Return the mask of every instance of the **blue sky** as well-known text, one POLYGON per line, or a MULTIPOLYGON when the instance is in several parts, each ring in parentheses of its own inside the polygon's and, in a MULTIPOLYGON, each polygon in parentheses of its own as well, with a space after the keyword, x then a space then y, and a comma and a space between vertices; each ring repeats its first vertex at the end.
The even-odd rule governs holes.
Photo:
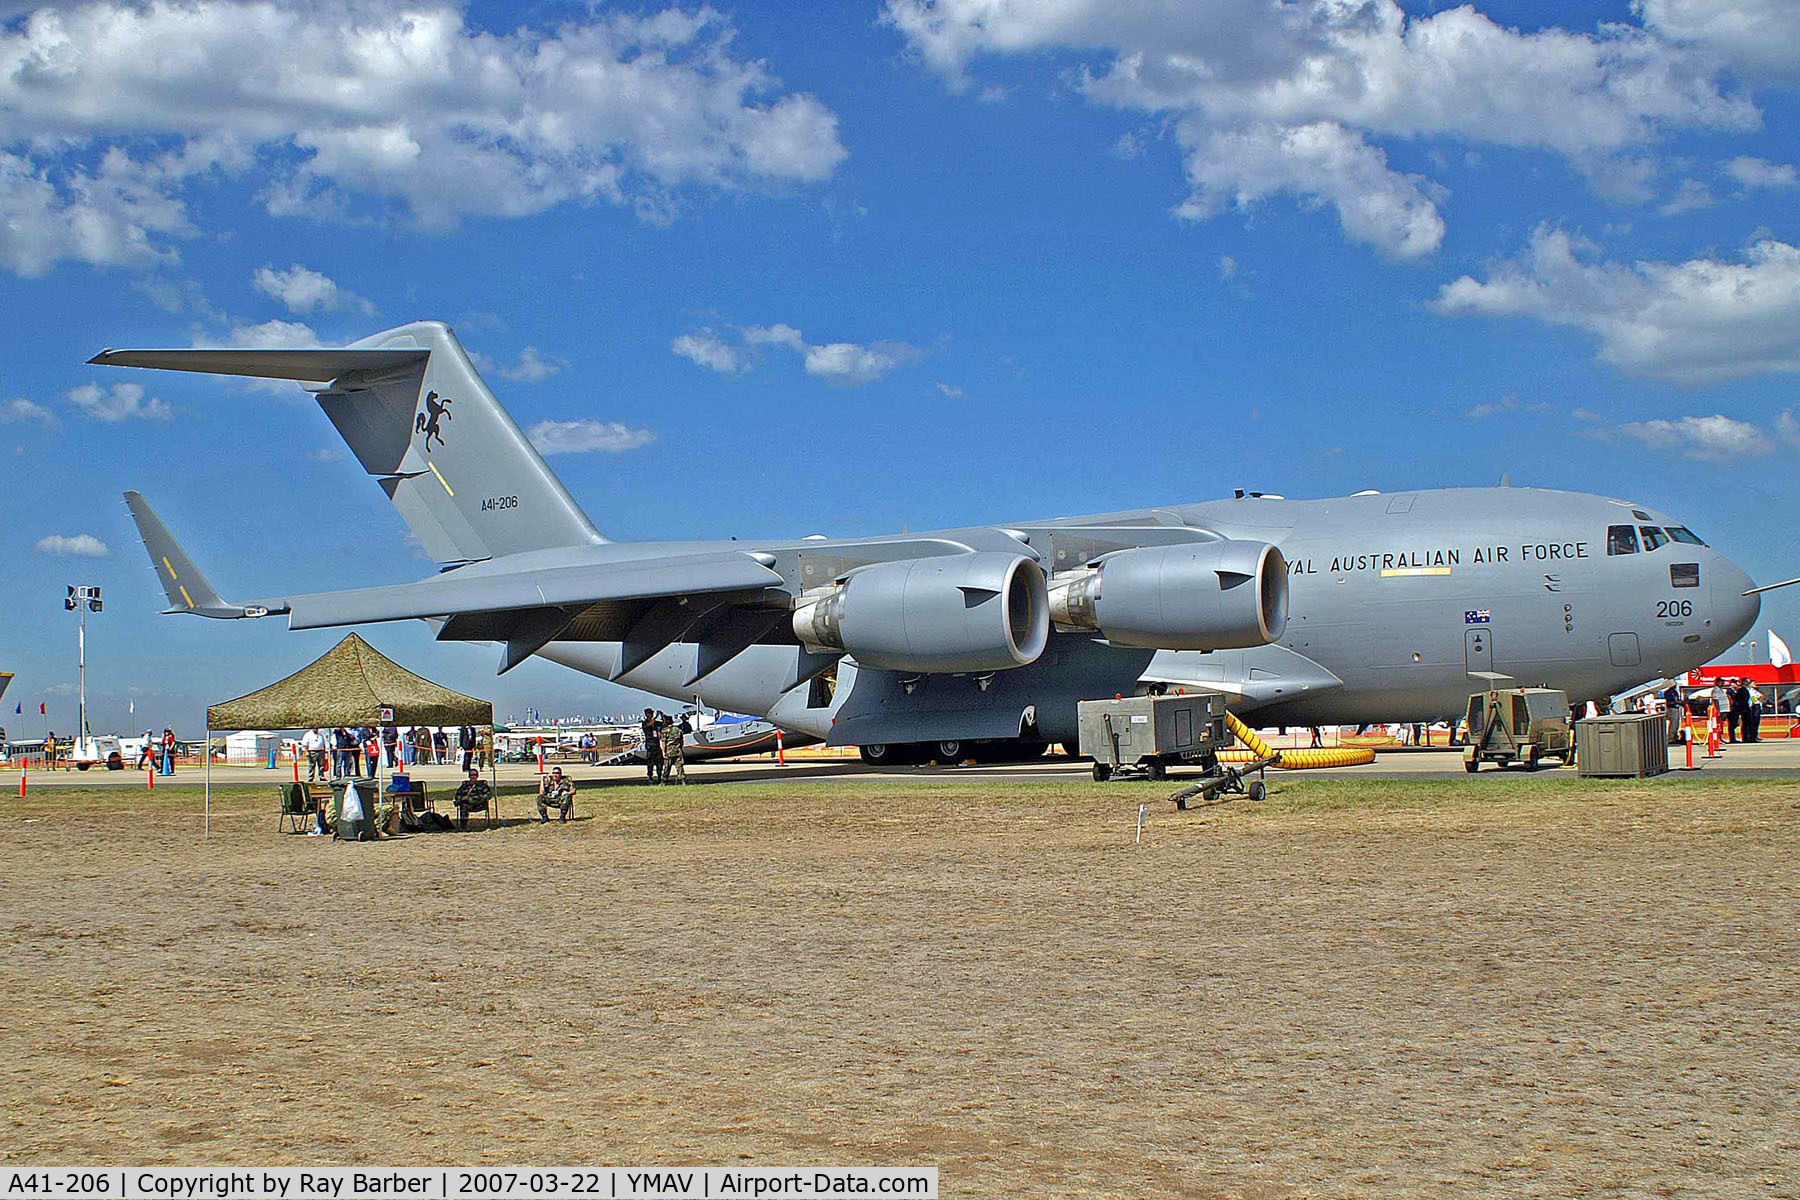
MULTIPOLYGON (((83 366, 103 346, 336 343, 423 316, 451 321, 521 425, 575 421, 550 463, 613 538, 873 532, 1211 498, 1241 486, 1301 497, 1498 481, 1623 495, 1670 509, 1764 581, 1800 574, 1794 462, 1800 453, 1800 23, 1785 0, 1641 0, 1639 4, 1125 3, 766 4, 693 9, 338 4, 40 5, 0 3, 0 553, 0 668, 19 672, 9 698, 72 730, 73 620, 59 605, 65 583, 101 584, 109 601, 90 633, 95 726, 200 722, 201 708, 298 668, 337 635, 156 617, 161 600, 118 493, 142 489, 228 596, 355 586, 428 574, 393 511, 299 390, 83 366)), ((604 711, 628 706, 619 689, 536 662, 496 680, 492 648, 434 644, 423 628, 373 627, 364 636, 414 669, 517 709, 604 711)), ((1763 624, 1800 639, 1800 595, 1770 596, 1763 624)))

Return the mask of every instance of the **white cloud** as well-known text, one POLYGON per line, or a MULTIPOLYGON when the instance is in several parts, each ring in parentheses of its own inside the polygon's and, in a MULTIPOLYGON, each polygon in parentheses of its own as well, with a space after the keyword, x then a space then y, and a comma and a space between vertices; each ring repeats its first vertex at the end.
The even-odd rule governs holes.
POLYGON ((302 457, 311 462, 323 464, 341 461, 346 457, 343 450, 327 447, 304 451, 302 457))
POLYGON ((90 534, 80 533, 71 536, 53 535, 42 538, 35 545, 36 552, 58 556, 91 557, 104 557, 111 553, 105 542, 90 534))
POLYGON ((947 399, 963 399, 966 394, 962 387, 938 381, 935 385, 936 389, 947 399))
POLYGON ((257 290, 279 301, 292 313, 303 314, 317 310, 330 311, 352 310, 367 315, 374 314, 374 306, 368 301, 343 288, 328 276, 299 264, 294 264, 285 270, 278 270, 271 266, 264 266, 254 271, 253 282, 257 290))
POLYGON ((924 352, 906 342, 887 340, 866 344, 844 342, 817 344, 807 343, 801 330, 786 324, 741 326, 737 331, 744 348, 733 347, 709 327, 680 336, 671 343, 671 351, 710 369, 724 373, 750 371, 754 351, 765 346, 779 347, 801 354, 805 373, 838 385, 854 386, 875 382, 897 368, 920 358, 924 352))
POLYGON ((805 346, 804 366, 807 373, 834 383, 846 385, 861 385, 879 380, 896 368, 917 359, 923 352, 903 342, 885 341, 866 345, 844 342, 805 346))
POLYGON ((1682 384, 1698 384, 1775 372, 1800 371, 1800 249, 1770 238, 1751 243, 1738 263, 1703 257, 1679 263, 1644 261, 1629 264, 1600 262, 1598 246, 1563 231, 1540 226, 1521 257, 1493 265, 1485 282, 1466 275, 1442 287, 1431 307, 1446 315, 1529 316, 1549 323, 1583 329, 1598 337, 1600 359, 1625 371, 1667 379, 1682 384))
POLYGON ((234 347, 263 349, 286 349, 316 347, 321 344, 319 336, 310 326, 300 322, 273 319, 262 323, 233 325, 228 335, 228 344, 234 347))
POLYGON ((1675 454, 1688 459, 1717 462, 1765 456, 1775 450, 1765 432, 1754 424, 1715 414, 1710 416, 1692 416, 1671 420, 1652 420, 1624 424, 1599 433, 1608 440, 1627 439, 1657 450, 1675 454))
POLYGON ((738 351, 726 343, 709 327, 678 336, 669 344, 672 352, 712 371, 726 374, 739 373, 748 369, 749 364, 738 351))
POLYGON ((1726 163, 1725 171, 1747 191, 1758 188, 1779 189, 1789 189, 1800 185, 1795 166, 1790 164, 1776 164, 1760 158, 1745 156, 1739 156, 1726 163))
POLYGON ((1709 207, 1715 203, 1714 198, 1705 184, 1695 179, 1683 179, 1675 195, 1658 209, 1664 216, 1672 216, 1709 207))
POLYGON ((753 346, 768 345, 780 345, 804 354, 805 344, 801 331, 784 323, 778 323, 771 326, 751 326, 741 329, 741 335, 746 343, 753 346))
POLYGON ((912 52, 959 90, 969 87, 972 65, 985 56, 1075 57, 1074 86, 1093 103, 1176 119, 1193 193, 1177 212, 1202 218, 1284 193, 1332 205, 1348 235, 1398 257, 1428 253, 1442 241, 1441 192, 1422 178, 1392 169, 1378 139, 1430 137, 1550 151, 1577 165, 1655 145, 1668 131, 1691 128, 1746 129, 1759 120, 1751 102, 1721 89, 1714 57, 1682 48, 1639 27, 1606 23, 1590 34, 1551 27, 1526 33, 1497 24, 1470 5, 1410 17, 1396 0, 1230 0, 1185 4, 1076 0, 1037 4, 997 3, 993 0, 887 0, 883 19, 899 31, 912 52))
POLYGON ((0 402, 0 423, 21 423, 31 421, 37 421, 48 427, 53 427, 58 423, 55 415, 50 409, 24 398, 12 398, 0 402))
POLYGON ((1394 258, 1413 258, 1437 250, 1446 228, 1436 203, 1442 191, 1423 177, 1390 170, 1385 152, 1368 144, 1360 134, 1335 123, 1319 122, 1299 126, 1259 125, 1224 129, 1196 117, 1182 121, 1177 135, 1188 152, 1188 180, 1194 191, 1174 212, 1190 221, 1208 219, 1231 207, 1246 211, 1273 194, 1288 193, 1333 205, 1346 236, 1394 258))
MULTIPOLYGON (((45 275, 59 260, 72 259, 96 265, 144 267, 175 259, 176 252, 166 244, 166 236, 186 236, 192 232, 182 201, 165 192, 166 174, 158 165, 132 160, 123 150, 113 146, 92 170, 76 163, 53 161, 0 149, 0 267, 29 278, 45 275)), ((0 36, 0 96, 5 96, 7 76, 13 71, 0 36)), ((6 101, 0 98, 0 124, 4 124, 6 101)))
POLYGON ((118 423, 134 419, 169 421, 173 411, 166 402, 158 398, 144 399, 144 387, 134 383, 115 384, 108 388, 96 383, 87 383, 68 390, 63 396, 65 402, 91 419, 105 423, 118 423))
POLYGON ((574 420, 570 421, 545 421, 534 424, 527 431, 528 438, 541 454, 548 455, 596 452, 623 453, 650 444, 657 436, 653 430, 631 427, 616 421, 574 420))
POLYGON ((495 367, 495 374, 510 380, 534 383, 547 379, 565 369, 568 365, 566 360, 559 358, 546 358, 534 346, 526 345, 516 363, 510 366, 495 367))
POLYGON ((1800 450, 1800 420, 1791 409, 1778 415, 1776 422, 1776 434, 1781 441, 1791 448, 1800 450))
POLYGON ((1733 65, 1752 74, 1780 78, 1800 78, 1800 22, 1796 22, 1792 0, 1633 0, 1632 9, 1647 25, 1673 41, 1699 45, 1726 58, 1733 65))
POLYGON ((1234 257, 1227 255, 1220 258, 1218 266, 1220 281, 1225 282, 1231 282, 1236 278, 1239 272, 1239 264, 1234 257))
POLYGON ((396 218, 421 227, 445 227, 465 216, 518 217, 567 203, 600 201, 632 207, 648 220, 667 220, 687 187, 742 189, 825 179, 845 157, 834 114, 813 96, 783 91, 764 63, 734 55, 732 23, 709 8, 567 20, 550 33, 522 27, 498 34, 470 25, 460 6, 438 1, 400 8, 376 0, 152 3, 47 5, 0 32, 0 266, 37 276, 61 258, 106 265, 140 265, 174 257, 169 238, 191 233, 183 195, 197 175, 248 176, 269 212, 336 219, 396 218))
POLYGON ((1466 419, 1479 420, 1502 414, 1542 414, 1554 411, 1554 405, 1542 402, 1524 402, 1515 394, 1507 394, 1494 403, 1478 403, 1464 410, 1463 415, 1466 419))

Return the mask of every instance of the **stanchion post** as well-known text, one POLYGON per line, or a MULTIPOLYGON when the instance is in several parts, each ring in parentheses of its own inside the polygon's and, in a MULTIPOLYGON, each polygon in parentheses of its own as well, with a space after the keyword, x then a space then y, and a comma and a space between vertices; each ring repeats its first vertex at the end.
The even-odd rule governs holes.
POLYGON ((776 730, 777 747, 778 765, 785 767, 785 756, 783 734, 779 726, 776 730))

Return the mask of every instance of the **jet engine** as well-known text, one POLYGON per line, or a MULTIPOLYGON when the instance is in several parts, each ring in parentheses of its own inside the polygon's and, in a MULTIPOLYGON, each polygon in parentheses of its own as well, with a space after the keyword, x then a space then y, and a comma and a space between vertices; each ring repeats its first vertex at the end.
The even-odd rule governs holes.
POLYGON ((997 552, 973 552, 873 564, 856 570, 830 590, 805 596, 791 617, 794 633, 807 646, 843 650, 868 667, 926 673, 990 672, 1030 664, 1044 651, 1050 629, 1045 575, 1029 558, 997 552))
POLYGON ((1107 556, 1091 567, 1056 577, 1050 585, 1051 617, 1060 626, 1098 631, 1117 645, 1176 650, 1213 650, 1260 646, 1277 640, 1284 632, 1288 611, 1288 567, 1281 553, 1271 544, 1245 540, 1219 541, 1130 549, 1107 556))

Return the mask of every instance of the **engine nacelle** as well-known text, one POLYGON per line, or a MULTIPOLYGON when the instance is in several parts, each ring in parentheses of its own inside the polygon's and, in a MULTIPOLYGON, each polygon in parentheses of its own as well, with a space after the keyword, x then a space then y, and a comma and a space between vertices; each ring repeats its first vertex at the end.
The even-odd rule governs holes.
POLYGON ((1095 567, 1056 578, 1051 587, 1051 615, 1060 626, 1096 630, 1118 645, 1175 650, 1215 650, 1259 646, 1278 640, 1285 628, 1288 610, 1288 565, 1273 545, 1244 539, 1129 549, 1106 557, 1095 567))
POLYGON ((1027 557, 995 552, 973 552, 873 564, 856 570, 840 585, 823 594, 808 596, 792 615, 793 632, 807 646, 843 650, 867 667, 925 673, 989 672, 1031 664, 1042 652, 1048 640, 1050 622, 1044 573, 1027 557))

